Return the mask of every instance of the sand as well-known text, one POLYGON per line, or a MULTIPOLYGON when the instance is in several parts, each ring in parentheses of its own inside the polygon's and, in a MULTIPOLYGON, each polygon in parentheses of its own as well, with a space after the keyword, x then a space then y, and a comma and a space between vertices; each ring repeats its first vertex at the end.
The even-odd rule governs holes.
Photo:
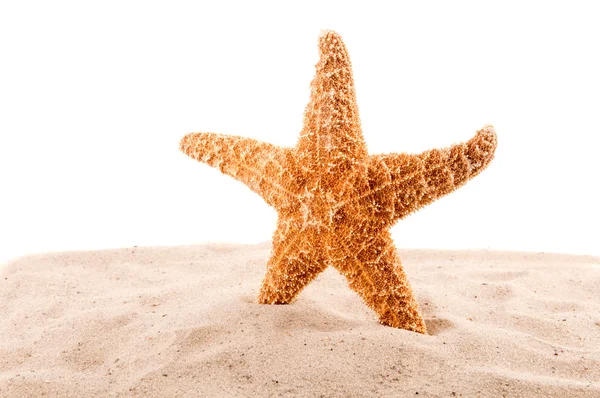
POLYGON ((321 396, 326 397, 421 396, 600 397, 600 257, 483 251, 399 250, 431 335, 422 335, 380 325, 375 314, 366 307, 335 270, 329 268, 289 306, 257 305, 255 301, 269 254, 269 244, 256 245, 228 245, 218 244, 165 248, 130 248, 104 251, 43 254, 18 259, 2 268, 0 280, 0 397, 55 396, 64 397, 117 396, 170 397, 227 396, 321 396))

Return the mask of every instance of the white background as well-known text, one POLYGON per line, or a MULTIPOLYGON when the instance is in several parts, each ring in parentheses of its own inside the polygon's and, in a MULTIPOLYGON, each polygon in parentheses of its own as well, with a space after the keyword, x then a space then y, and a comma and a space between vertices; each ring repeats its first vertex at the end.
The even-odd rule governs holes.
POLYGON ((241 135, 288 146, 296 143, 318 55, 317 40, 321 28, 337 30, 343 37, 352 58, 364 136, 371 153, 397 151, 418 152, 468 139, 485 124, 494 124, 500 141, 495 160, 486 171, 458 191, 398 223, 392 230, 398 248, 471 248, 564 252, 600 255, 598 206, 600 79, 600 14, 592 2, 386 2, 256 2, 48 1, 2 1, 0 9, 0 263, 20 255, 47 251, 105 248, 135 245, 177 245, 210 241, 251 243, 270 240, 277 214, 244 185, 178 153, 178 140, 187 132, 208 131, 241 135))

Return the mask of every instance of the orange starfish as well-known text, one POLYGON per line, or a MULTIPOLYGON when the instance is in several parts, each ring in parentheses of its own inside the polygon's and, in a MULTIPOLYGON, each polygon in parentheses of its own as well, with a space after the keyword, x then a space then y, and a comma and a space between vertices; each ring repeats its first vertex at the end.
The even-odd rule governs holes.
POLYGON ((311 84, 311 98, 305 110, 304 123, 297 146, 285 148, 247 138, 210 133, 194 133, 186 135, 180 142, 180 149, 189 156, 212 166, 246 184, 278 212, 277 228, 272 241, 272 253, 258 299, 261 304, 289 304, 306 285, 328 266, 333 266, 346 277, 350 287, 378 314, 382 324, 426 334, 426 327, 388 230, 398 220, 461 186, 484 169, 492 159, 496 146, 496 136, 492 126, 486 126, 467 142, 442 149, 429 150, 420 154, 395 154, 369 155, 362 135, 349 56, 339 35, 331 31, 324 31, 319 38, 320 60, 316 66, 316 75, 311 84))

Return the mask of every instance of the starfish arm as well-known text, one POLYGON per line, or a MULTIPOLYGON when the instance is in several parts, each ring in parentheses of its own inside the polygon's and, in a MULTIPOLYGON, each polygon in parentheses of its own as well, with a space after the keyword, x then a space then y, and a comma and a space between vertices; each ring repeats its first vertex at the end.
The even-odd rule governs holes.
POLYGON ((375 201, 382 214, 393 222, 404 217, 462 186, 469 180, 477 175, 486 168, 493 158, 497 143, 496 134, 492 126, 485 126, 471 139, 466 142, 454 145, 448 148, 429 150, 417 155, 405 154, 397 154, 375 155, 370 157, 369 172, 373 192, 371 200, 375 201))
POLYGON ((321 238, 316 231, 302 231, 301 223, 286 219, 280 219, 273 238, 271 257, 267 264, 267 271, 260 290, 258 300, 259 304, 287 304, 293 301, 298 294, 328 266, 322 255, 322 250, 317 250, 321 238))
POLYGON ((242 182, 259 195, 270 205, 277 208, 288 193, 282 181, 287 149, 248 138, 211 133, 190 133, 181 139, 179 147, 182 152, 194 159, 219 169, 222 173, 230 176, 242 182))
POLYGON ((392 241, 389 231, 385 230, 379 232, 369 231, 370 239, 353 242, 345 242, 334 250, 334 259, 331 264, 345 276, 350 287, 359 294, 365 303, 379 315, 380 322, 385 325, 426 334, 426 327, 415 298, 392 241))

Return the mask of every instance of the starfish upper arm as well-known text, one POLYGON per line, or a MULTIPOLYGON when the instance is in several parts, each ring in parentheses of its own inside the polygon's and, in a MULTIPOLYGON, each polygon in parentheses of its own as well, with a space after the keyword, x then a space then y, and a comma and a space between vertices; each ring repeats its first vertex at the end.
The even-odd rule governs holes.
POLYGON ((497 140, 493 127, 487 125, 471 139, 466 142, 454 145, 448 148, 428 150, 420 154, 391 154, 371 156, 369 167, 371 175, 380 182, 372 188, 379 198, 390 198, 393 202, 381 203, 381 207, 387 214, 391 214, 392 221, 405 217, 411 213, 458 188, 485 169, 494 156, 497 140))
POLYGON ((253 139, 213 133, 190 133, 183 137, 180 143, 180 150, 195 160, 206 163, 211 166, 217 168, 223 173, 232 177, 242 182, 259 195, 271 206, 278 207, 279 202, 286 196, 287 192, 282 179, 287 149, 271 144, 258 141, 253 139))

